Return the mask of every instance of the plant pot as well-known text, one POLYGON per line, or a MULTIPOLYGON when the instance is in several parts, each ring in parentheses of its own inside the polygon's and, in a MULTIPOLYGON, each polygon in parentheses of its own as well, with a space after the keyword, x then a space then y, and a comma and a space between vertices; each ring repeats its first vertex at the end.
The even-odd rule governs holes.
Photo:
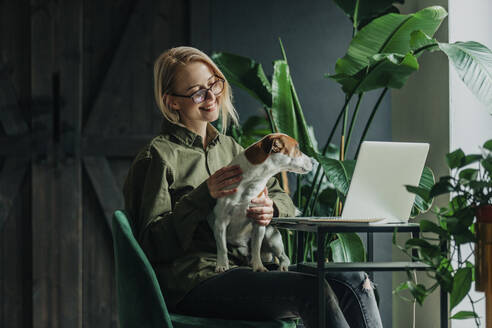
POLYGON ((492 289, 492 284, 490 280, 492 279, 492 204, 486 204, 477 208, 476 213, 477 222, 476 223, 476 235, 477 239, 475 250, 475 289, 478 291, 485 291, 489 288, 492 289))

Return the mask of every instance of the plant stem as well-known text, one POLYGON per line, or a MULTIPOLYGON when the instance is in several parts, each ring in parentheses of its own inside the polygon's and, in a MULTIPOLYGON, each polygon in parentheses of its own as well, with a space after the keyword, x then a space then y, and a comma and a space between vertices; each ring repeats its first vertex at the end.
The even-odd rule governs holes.
MULTIPOLYGON (((353 94, 349 95, 351 96, 347 96, 344 108, 343 109, 343 121, 344 121, 342 129, 341 138, 340 151, 339 158, 342 162, 345 158, 345 154, 344 152, 345 146, 345 139, 347 123, 349 102, 353 94)), ((319 194, 320 188, 325 174, 324 171, 321 178, 318 183, 316 174, 313 181, 315 185, 317 181, 316 193, 315 191, 314 195, 314 199, 313 203, 312 208, 314 208, 319 194)), ((323 156, 326 153, 329 143, 328 141, 323 150, 323 156)), ((336 205, 338 205, 339 209, 337 213, 341 211, 341 203, 336 205)), ((329 141, 330 141, 333 134, 335 127, 330 136, 329 141)), ((338 124, 340 116, 339 114, 336 124, 338 124)), ((311 188, 310 197, 312 192, 315 188, 311 188)))
POLYGON ((359 22, 358 21, 359 2, 359 1, 360 0, 356 0, 353 17, 353 33, 352 37, 355 37, 356 33, 357 34, 359 22))
MULTIPOLYGON (((341 119, 346 107, 352 96, 351 94, 346 100, 339 114, 333 127, 322 151, 322 153, 323 157, 326 153, 328 149, 330 143, 341 119)), ((312 198, 314 189, 321 170, 321 164, 318 165, 318 166, 312 183, 308 194, 308 198, 302 212, 305 214, 309 206, 311 199, 312 198)))
POLYGON ((348 135, 346 139, 345 145, 344 154, 347 154, 348 146, 349 146, 351 137, 355 123, 358 113, 360 104, 364 93, 360 93, 358 96, 358 98, 355 110, 354 111, 349 128, 348 135))
POLYGON ((348 118, 348 107, 349 109, 348 103, 347 103, 344 109, 343 116, 343 126, 341 136, 340 155, 340 160, 344 160, 344 151, 345 147, 344 145, 344 141, 346 134, 348 118))
POLYGON ((425 46, 424 46, 418 49, 417 49, 413 52, 414 56, 416 56, 420 53, 429 48, 436 46, 436 44, 430 44, 425 46))
POLYGON ((356 152, 355 159, 357 158, 360 150, 361 145, 365 138, 369 128, 382 100, 384 96, 388 90, 387 86, 381 93, 371 113, 362 135, 356 152))
MULTIPOLYGON (((469 294, 469 292, 467 295, 471 304, 472 308, 472 310, 475 314, 476 313, 475 310, 474 302, 469 294)), ((474 316, 475 324, 478 326, 476 327, 480 327, 480 323, 481 323, 479 318, 475 317, 474 316)))

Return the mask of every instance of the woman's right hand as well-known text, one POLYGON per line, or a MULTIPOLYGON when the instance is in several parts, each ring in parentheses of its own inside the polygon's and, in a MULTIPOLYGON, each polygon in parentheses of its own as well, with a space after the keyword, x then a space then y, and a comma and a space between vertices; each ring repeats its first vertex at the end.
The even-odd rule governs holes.
POLYGON ((237 192, 237 188, 227 189, 227 187, 240 181, 242 177, 242 171, 239 165, 233 165, 224 167, 217 171, 206 180, 207 185, 211 196, 216 199, 232 194, 237 192))

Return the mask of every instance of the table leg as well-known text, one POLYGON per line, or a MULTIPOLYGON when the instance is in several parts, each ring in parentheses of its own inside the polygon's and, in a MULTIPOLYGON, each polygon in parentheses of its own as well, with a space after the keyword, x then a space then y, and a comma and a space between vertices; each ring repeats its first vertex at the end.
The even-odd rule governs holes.
MULTIPOLYGON (((369 262, 373 262, 374 260, 374 244, 373 233, 371 232, 367 232, 367 261, 369 262)), ((372 271, 371 270, 368 274, 371 281, 374 281, 374 272, 372 271)))
MULTIPOLYGON (((419 235, 419 231, 415 231, 415 230, 410 234, 412 234, 412 238, 419 238, 420 234, 419 235)), ((417 249, 413 248, 415 249, 412 249, 412 256, 414 257, 418 257, 418 253, 417 249)), ((413 257, 412 260, 413 261, 414 261, 413 257)))
POLYGON ((298 231, 296 232, 297 236, 297 271, 300 272, 301 270, 300 265, 303 261, 304 251, 304 235, 305 233, 301 231, 298 231))
POLYGON ((324 240, 326 236, 326 232, 321 231, 316 235, 318 236, 317 247, 317 267, 318 289, 318 323, 318 327, 326 327, 326 315, 325 311, 326 307, 325 301, 326 302, 324 290, 324 279, 325 281, 324 272, 325 257, 324 246, 324 240))

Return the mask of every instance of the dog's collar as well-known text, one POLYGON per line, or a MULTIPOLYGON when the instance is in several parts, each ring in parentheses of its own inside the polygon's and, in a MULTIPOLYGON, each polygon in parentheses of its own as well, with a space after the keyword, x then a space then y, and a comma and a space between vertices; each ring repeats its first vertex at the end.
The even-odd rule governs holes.
MULTIPOLYGON (((172 123, 164 118, 161 127, 161 135, 167 135, 172 136, 179 140, 182 143, 188 146, 197 146, 202 147, 201 137, 197 134, 189 130, 185 127, 172 123)), ((208 123, 207 126, 207 135, 211 139, 206 143, 210 146, 215 145, 220 139, 220 133, 212 124, 208 123)))

